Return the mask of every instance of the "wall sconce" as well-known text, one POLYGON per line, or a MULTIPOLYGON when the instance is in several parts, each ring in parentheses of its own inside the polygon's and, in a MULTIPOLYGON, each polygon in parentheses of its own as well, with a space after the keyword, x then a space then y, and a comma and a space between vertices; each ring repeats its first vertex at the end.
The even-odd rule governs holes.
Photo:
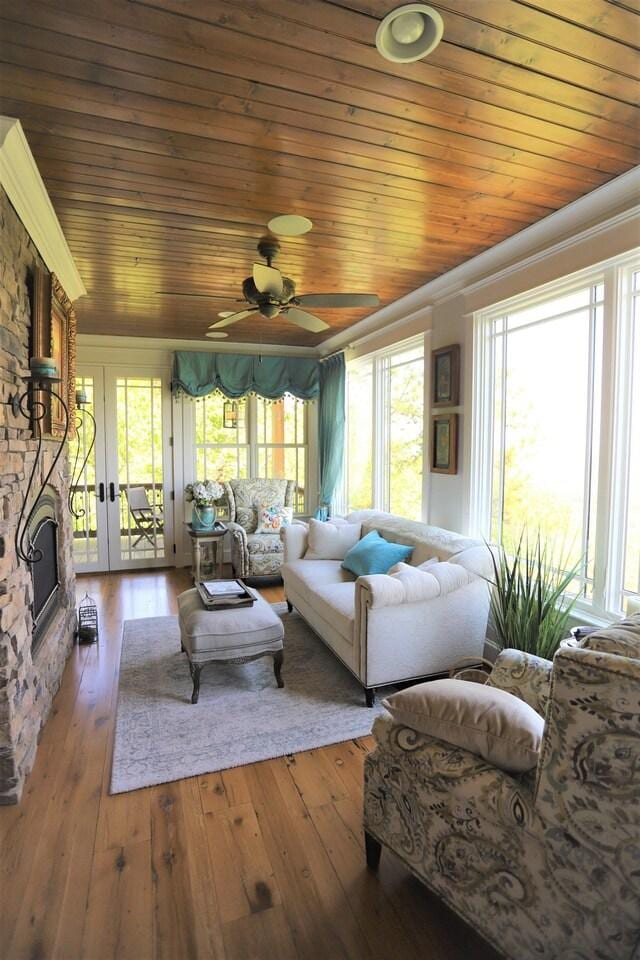
POLYGON ((96 435, 96 422, 94 417, 87 407, 89 400, 87 394, 84 389, 77 389, 75 395, 75 399, 77 412, 75 421, 77 445, 75 457, 71 473, 68 500, 69 509, 73 517, 78 520, 85 516, 86 512, 84 508, 75 509, 74 501, 77 492, 76 488, 85 470, 95 443, 96 435), (91 426, 91 439, 86 447, 85 427, 85 420, 88 420, 91 426), (79 470, 78 465, 81 450, 83 446, 87 449, 79 470))
POLYGON ((43 553, 30 542, 25 542, 31 521, 43 492, 47 485, 55 469, 67 439, 69 424, 69 411, 66 402, 55 389, 54 385, 61 382, 55 361, 51 358, 37 357, 30 360, 30 375, 25 378, 26 388, 21 395, 18 391, 3 402, 10 407, 14 416, 21 415, 33 423, 35 438, 37 442, 36 454, 29 475, 17 524, 15 538, 15 547, 18 558, 28 564, 38 563, 43 557, 43 553), (27 514, 27 506, 36 475, 41 462, 42 444, 42 421, 47 414, 48 404, 36 397, 36 393, 43 393, 58 401, 64 413, 64 431, 55 456, 27 514))
POLYGON ((223 408, 223 427, 229 429, 234 429, 237 427, 238 419, 238 403, 234 401, 225 401, 223 408))

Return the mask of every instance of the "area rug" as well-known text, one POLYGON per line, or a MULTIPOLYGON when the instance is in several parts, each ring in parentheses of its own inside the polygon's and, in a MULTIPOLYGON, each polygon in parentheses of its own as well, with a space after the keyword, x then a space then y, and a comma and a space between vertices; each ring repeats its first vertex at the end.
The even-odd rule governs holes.
POLYGON ((337 660, 297 613, 288 614, 284 602, 273 606, 283 621, 285 630, 284 689, 276 688, 271 656, 243 665, 210 664, 202 670, 199 703, 191 705, 192 684, 186 656, 181 652, 177 617, 164 617, 129 620, 124 623, 111 784, 111 793, 119 793, 299 752, 369 734, 374 719, 382 707, 365 708, 363 689, 349 671, 337 660))

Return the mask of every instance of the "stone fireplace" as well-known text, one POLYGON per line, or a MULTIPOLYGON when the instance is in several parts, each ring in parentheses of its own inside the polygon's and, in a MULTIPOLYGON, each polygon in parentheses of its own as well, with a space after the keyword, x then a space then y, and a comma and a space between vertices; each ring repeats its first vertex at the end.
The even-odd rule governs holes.
MULTIPOLYGON (((35 458, 36 445, 28 419, 15 415, 4 401, 24 387, 23 377, 28 369, 31 319, 30 279, 35 269, 45 266, 4 191, 0 188, 0 402, 0 513, 0 804, 17 803, 35 759, 38 740, 60 684, 66 660, 72 648, 75 629, 75 584, 72 560, 72 526, 67 504, 69 478, 68 456, 62 455, 35 512, 30 532, 43 552, 43 560, 29 565, 17 558, 15 543, 16 526, 29 473, 35 458)), ((44 439, 42 459, 33 486, 38 491, 58 448, 58 441, 44 439)))

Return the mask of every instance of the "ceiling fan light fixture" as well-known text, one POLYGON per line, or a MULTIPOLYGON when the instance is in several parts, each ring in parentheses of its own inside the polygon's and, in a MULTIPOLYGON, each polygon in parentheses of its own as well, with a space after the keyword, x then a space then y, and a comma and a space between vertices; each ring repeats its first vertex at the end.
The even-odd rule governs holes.
POLYGON ((403 63, 414 62, 425 57, 433 51, 442 38, 444 27, 441 15, 434 8, 422 3, 414 3, 401 6, 388 13, 380 23, 376 33, 376 46, 381 55, 389 61, 403 63))
POLYGON ((312 221, 307 217, 296 215, 278 215, 269 220, 267 225, 269 230, 273 233, 279 236, 290 237, 300 236, 310 231, 313 225, 312 221))
POLYGON ((209 338, 214 339, 221 339, 226 338, 230 335, 226 332, 222 331, 210 331, 205 335, 209 338))

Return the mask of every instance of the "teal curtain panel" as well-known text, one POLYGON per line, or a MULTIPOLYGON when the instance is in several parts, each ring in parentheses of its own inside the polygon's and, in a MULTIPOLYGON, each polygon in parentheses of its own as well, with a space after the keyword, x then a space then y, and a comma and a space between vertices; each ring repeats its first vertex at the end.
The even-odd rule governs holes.
POLYGON ((345 429, 345 362, 344 353, 338 353, 321 362, 320 367, 319 451, 320 473, 320 503, 315 515, 317 519, 326 520, 331 513, 331 505, 342 476, 344 455, 345 429))

